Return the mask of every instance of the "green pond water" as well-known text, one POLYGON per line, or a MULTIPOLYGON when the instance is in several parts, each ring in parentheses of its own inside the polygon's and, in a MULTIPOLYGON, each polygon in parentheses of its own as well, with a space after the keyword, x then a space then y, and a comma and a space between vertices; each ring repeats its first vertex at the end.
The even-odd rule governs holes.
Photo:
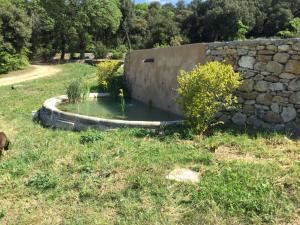
POLYGON ((65 103, 58 105, 58 108, 63 111, 75 113, 83 115, 98 117, 109 119, 116 119, 138 121, 169 121, 180 120, 183 118, 176 115, 154 107, 150 107, 150 106, 141 102, 134 100, 127 101, 126 104, 125 111, 123 112, 119 101, 108 97, 103 98, 99 98, 96 100, 87 100, 87 101, 74 104, 65 103))

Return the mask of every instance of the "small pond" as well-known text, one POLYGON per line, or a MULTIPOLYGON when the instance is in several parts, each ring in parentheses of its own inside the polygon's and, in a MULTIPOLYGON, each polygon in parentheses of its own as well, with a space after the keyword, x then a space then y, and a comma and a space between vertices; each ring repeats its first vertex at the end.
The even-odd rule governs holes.
POLYGON ((108 97, 102 97, 100 98, 87 100, 87 101, 74 104, 64 103, 57 105, 60 110, 77 114, 103 118, 108 119, 128 120, 135 121, 171 121, 182 120, 182 117, 176 115, 160 109, 156 108, 135 100, 127 100, 125 109, 124 113, 119 100, 108 97))

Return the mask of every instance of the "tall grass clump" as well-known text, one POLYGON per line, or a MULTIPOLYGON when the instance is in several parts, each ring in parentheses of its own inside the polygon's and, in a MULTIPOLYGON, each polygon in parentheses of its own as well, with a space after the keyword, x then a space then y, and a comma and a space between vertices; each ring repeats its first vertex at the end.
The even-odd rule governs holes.
POLYGON ((90 89, 87 83, 83 81, 81 80, 83 79, 75 79, 74 81, 73 79, 67 88, 67 93, 68 99, 70 103, 76 103, 81 101, 85 101, 88 96, 90 92, 90 89))

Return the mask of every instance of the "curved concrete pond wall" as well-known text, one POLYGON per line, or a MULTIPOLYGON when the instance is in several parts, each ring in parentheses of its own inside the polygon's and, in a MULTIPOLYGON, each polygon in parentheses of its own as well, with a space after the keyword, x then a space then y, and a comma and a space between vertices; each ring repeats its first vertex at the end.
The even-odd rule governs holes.
MULTIPOLYGON (((64 102, 68 100, 66 94, 61 96, 55 97, 49 99, 45 101, 42 108, 39 112, 39 119, 43 126, 53 128, 70 130, 79 131, 88 129, 92 129, 105 130, 120 127, 132 127, 147 128, 156 129, 164 126, 181 123, 183 121, 137 121, 121 120, 107 119, 76 114, 62 111, 55 107, 59 104, 64 102)), ((106 97, 110 94, 102 93, 91 93, 89 97, 94 98, 106 97)))

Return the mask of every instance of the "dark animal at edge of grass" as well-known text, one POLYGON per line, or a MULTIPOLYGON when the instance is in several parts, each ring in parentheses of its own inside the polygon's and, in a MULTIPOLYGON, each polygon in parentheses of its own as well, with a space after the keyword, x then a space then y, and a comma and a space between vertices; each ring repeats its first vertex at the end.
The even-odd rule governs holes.
POLYGON ((3 153, 3 150, 7 151, 8 149, 9 151, 10 142, 5 133, 4 132, 0 132, 0 157, 3 153))

